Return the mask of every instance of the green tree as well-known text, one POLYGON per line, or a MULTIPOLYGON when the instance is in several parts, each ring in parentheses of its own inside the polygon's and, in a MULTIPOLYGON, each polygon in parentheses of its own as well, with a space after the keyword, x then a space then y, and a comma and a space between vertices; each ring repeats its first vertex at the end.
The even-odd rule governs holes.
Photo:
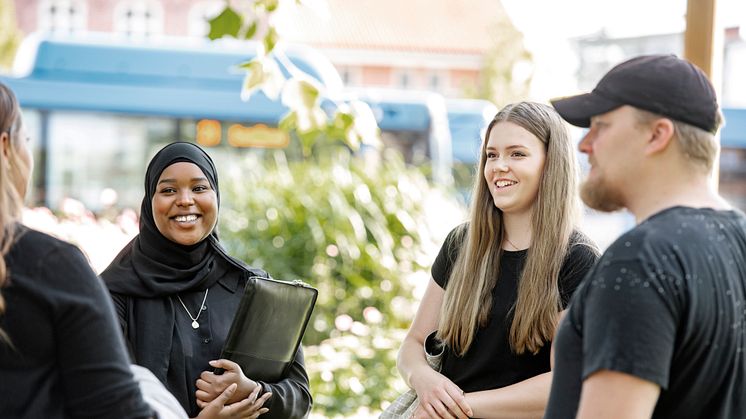
POLYGON ((13 0, 0 0, 0 70, 7 70, 12 66, 16 51, 22 39, 22 34, 18 29, 16 24, 15 9, 13 0))
POLYGON ((497 18, 490 34, 494 42, 489 51, 485 54, 478 84, 473 87, 467 86, 465 90, 466 96, 489 100, 500 108, 510 103, 525 99, 528 95, 531 78, 530 70, 532 59, 531 53, 523 46, 523 34, 517 30, 502 7, 498 3, 497 5, 502 11, 497 18))
POLYGON ((277 278, 289 280, 302 279, 320 290, 312 321, 304 339, 306 362, 315 403, 314 412, 323 417, 347 416, 365 411, 377 412, 405 388, 394 365, 398 346, 414 314, 415 304, 412 291, 417 282, 425 284, 429 277, 426 270, 432 256, 424 250, 435 248, 437 242, 424 198, 440 197, 439 204, 450 205, 450 198, 434 188, 420 171, 406 166, 398 154, 387 153, 377 170, 372 170, 344 149, 327 149, 312 159, 287 161, 283 152, 274 152, 272 160, 250 155, 242 168, 226 176, 223 201, 221 239, 233 255, 268 270, 277 278))
POLYGON ((273 56, 279 38, 271 25, 271 15, 277 11, 278 0, 254 0, 230 3, 210 23, 212 40, 225 36, 262 40, 258 57, 240 65, 246 72, 242 95, 245 99, 260 89, 272 97, 281 97, 290 110, 279 126, 291 134, 292 142, 286 150, 266 153, 248 153, 242 166, 224 176, 220 236, 230 253, 285 280, 303 279, 320 290, 313 318, 305 336, 306 364, 314 400, 313 414, 322 417, 343 417, 353 415, 375 415, 406 388, 396 369, 396 353, 417 306, 412 289, 428 282, 427 268, 441 238, 436 236, 434 227, 454 220, 433 219, 431 209, 459 208, 452 195, 435 188, 418 168, 407 167, 398 153, 386 149, 380 159, 366 160, 358 148, 361 143, 376 144, 379 132, 369 107, 341 103, 330 117, 320 107, 321 88, 304 74, 294 74, 287 80, 282 77, 273 56))

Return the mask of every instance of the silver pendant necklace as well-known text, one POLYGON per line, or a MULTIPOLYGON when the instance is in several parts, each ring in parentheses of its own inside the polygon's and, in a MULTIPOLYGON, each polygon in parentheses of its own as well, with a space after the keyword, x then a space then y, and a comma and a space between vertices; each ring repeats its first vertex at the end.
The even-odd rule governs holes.
POLYGON ((208 288, 205 292, 205 294, 196 317, 193 317, 182 300, 177 293, 177 297, 182 306, 187 313, 189 317, 192 321, 191 325, 193 329, 197 329, 201 325, 197 321, 200 316, 202 312, 206 307, 204 306, 209 290, 208 288))

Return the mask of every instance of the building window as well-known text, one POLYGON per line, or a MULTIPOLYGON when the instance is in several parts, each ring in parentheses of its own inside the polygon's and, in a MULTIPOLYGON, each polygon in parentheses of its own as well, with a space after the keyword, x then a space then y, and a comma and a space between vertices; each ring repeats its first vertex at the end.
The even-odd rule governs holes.
POLYGON ((216 16, 225 8, 226 4, 224 0, 207 0, 196 2, 190 9, 188 17, 188 31, 189 35, 197 37, 206 37, 209 33, 210 28, 208 21, 216 16))
POLYGON ((441 77, 438 73, 434 73, 429 75, 428 81, 428 85, 429 89, 435 91, 439 91, 442 86, 442 82, 441 77))
POLYGON ((361 71, 359 67, 344 66, 338 66, 338 70, 345 86, 359 86, 362 84, 361 81, 362 80, 361 71))
POLYGON ((427 76, 426 83, 427 89, 435 92, 444 93, 448 87, 448 72, 441 70, 430 70, 427 76))
POLYGON ((410 88, 412 85, 412 78, 411 74, 409 70, 401 70, 396 73, 394 82, 396 87, 404 89, 410 88))
POLYGON ((85 0, 44 0, 39 3, 38 14, 39 12, 39 30, 57 33, 71 33, 86 30, 87 6, 85 0))
POLYGON ((164 15, 162 6, 159 1, 145 0, 134 0, 130 1, 122 1, 118 3, 114 10, 114 31, 125 35, 132 38, 146 38, 163 33, 163 27, 164 15))

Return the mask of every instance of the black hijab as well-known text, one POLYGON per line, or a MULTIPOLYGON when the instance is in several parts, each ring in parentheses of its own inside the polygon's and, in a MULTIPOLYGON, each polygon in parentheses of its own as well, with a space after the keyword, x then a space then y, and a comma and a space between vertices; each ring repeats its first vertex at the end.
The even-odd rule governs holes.
POLYGON ((220 278, 210 274, 213 270, 216 255, 224 255, 225 253, 219 243, 215 229, 205 240, 194 245, 186 246, 175 243, 163 236, 156 227, 152 210, 152 202, 161 173, 170 165, 179 162, 189 162, 198 166, 204 174, 217 195, 218 203, 220 199, 217 172, 211 158, 195 144, 184 142, 175 142, 166 146, 155 155, 147 167, 145 178, 145 195, 142 202, 139 222, 140 232, 119 254, 101 275, 111 292, 143 298, 153 298, 167 296, 186 291, 203 290, 213 285, 220 278))
POLYGON ((152 201, 161 173, 170 165, 179 162, 191 162, 199 167, 216 193, 219 204, 218 175, 212 160, 200 147, 192 143, 176 142, 166 146, 155 155, 147 167, 145 178, 145 195, 141 204, 140 232, 117 256, 100 275, 112 294, 126 297, 125 318, 125 336, 134 362, 151 370, 177 397, 183 406, 189 406, 188 389, 189 381, 198 377, 185 377, 186 370, 184 354, 176 323, 174 296, 179 293, 205 290, 215 284, 226 272, 231 265, 250 275, 266 276, 265 272, 251 268, 228 255, 220 244, 215 229, 202 241, 194 245, 186 246, 175 243, 162 235, 155 225, 152 209, 152 201), (229 263, 218 263, 217 259, 221 259, 229 263))

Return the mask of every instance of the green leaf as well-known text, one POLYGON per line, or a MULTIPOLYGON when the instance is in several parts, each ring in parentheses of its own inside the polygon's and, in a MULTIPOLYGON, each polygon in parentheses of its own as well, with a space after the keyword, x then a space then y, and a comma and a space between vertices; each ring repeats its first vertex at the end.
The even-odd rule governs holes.
POLYGON ((242 86, 241 97, 244 101, 248 100, 252 93, 262 86, 266 79, 262 64, 259 60, 255 59, 241 64, 238 66, 246 70, 246 74, 242 86))
POLYGON ((290 110, 279 122, 278 127, 284 131, 290 132, 294 129, 297 123, 297 113, 290 110))
POLYGON ((250 70, 256 61, 256 59, 252 59, 240 63, 235 66, 239 69, 244 70, 250 70))
POLYGON ((354 124, 354 116, 349 113, 340 111, 335 114, 335 125, 345 131, 351 128, 354 124))
POLYGON ((212 19, 208 20, 210 27, 210 31, 208 35, 209 39, 214 40, 227 36, 238 37, 238 34, 242 26, 243 18, 229 6, 225 6, 227 7, 218 15, 212 19))
POLYGON ((265 51, 265 54, 269 54, 274 48, 278 40, 278 35, 276 30, 274 27, 270 27, 265 36, 263 40, 264 47, 265 51))
POLYGON ((252 39, 256 34, 258 27, 257 21, 255 19, 249 26, 244 34, 244 39, 252 39))
POLYGON ((306 80, 298 80, 298 92, 300 96, 301 103, 307 108, 311 108, 315 105, 320 93, 318 88, 312 83, 306 80))
POLYGON ((264 0, 263 3, 265 8, 267 12, 273 12, 276 10, 279 5, 279 0, 264 0))

